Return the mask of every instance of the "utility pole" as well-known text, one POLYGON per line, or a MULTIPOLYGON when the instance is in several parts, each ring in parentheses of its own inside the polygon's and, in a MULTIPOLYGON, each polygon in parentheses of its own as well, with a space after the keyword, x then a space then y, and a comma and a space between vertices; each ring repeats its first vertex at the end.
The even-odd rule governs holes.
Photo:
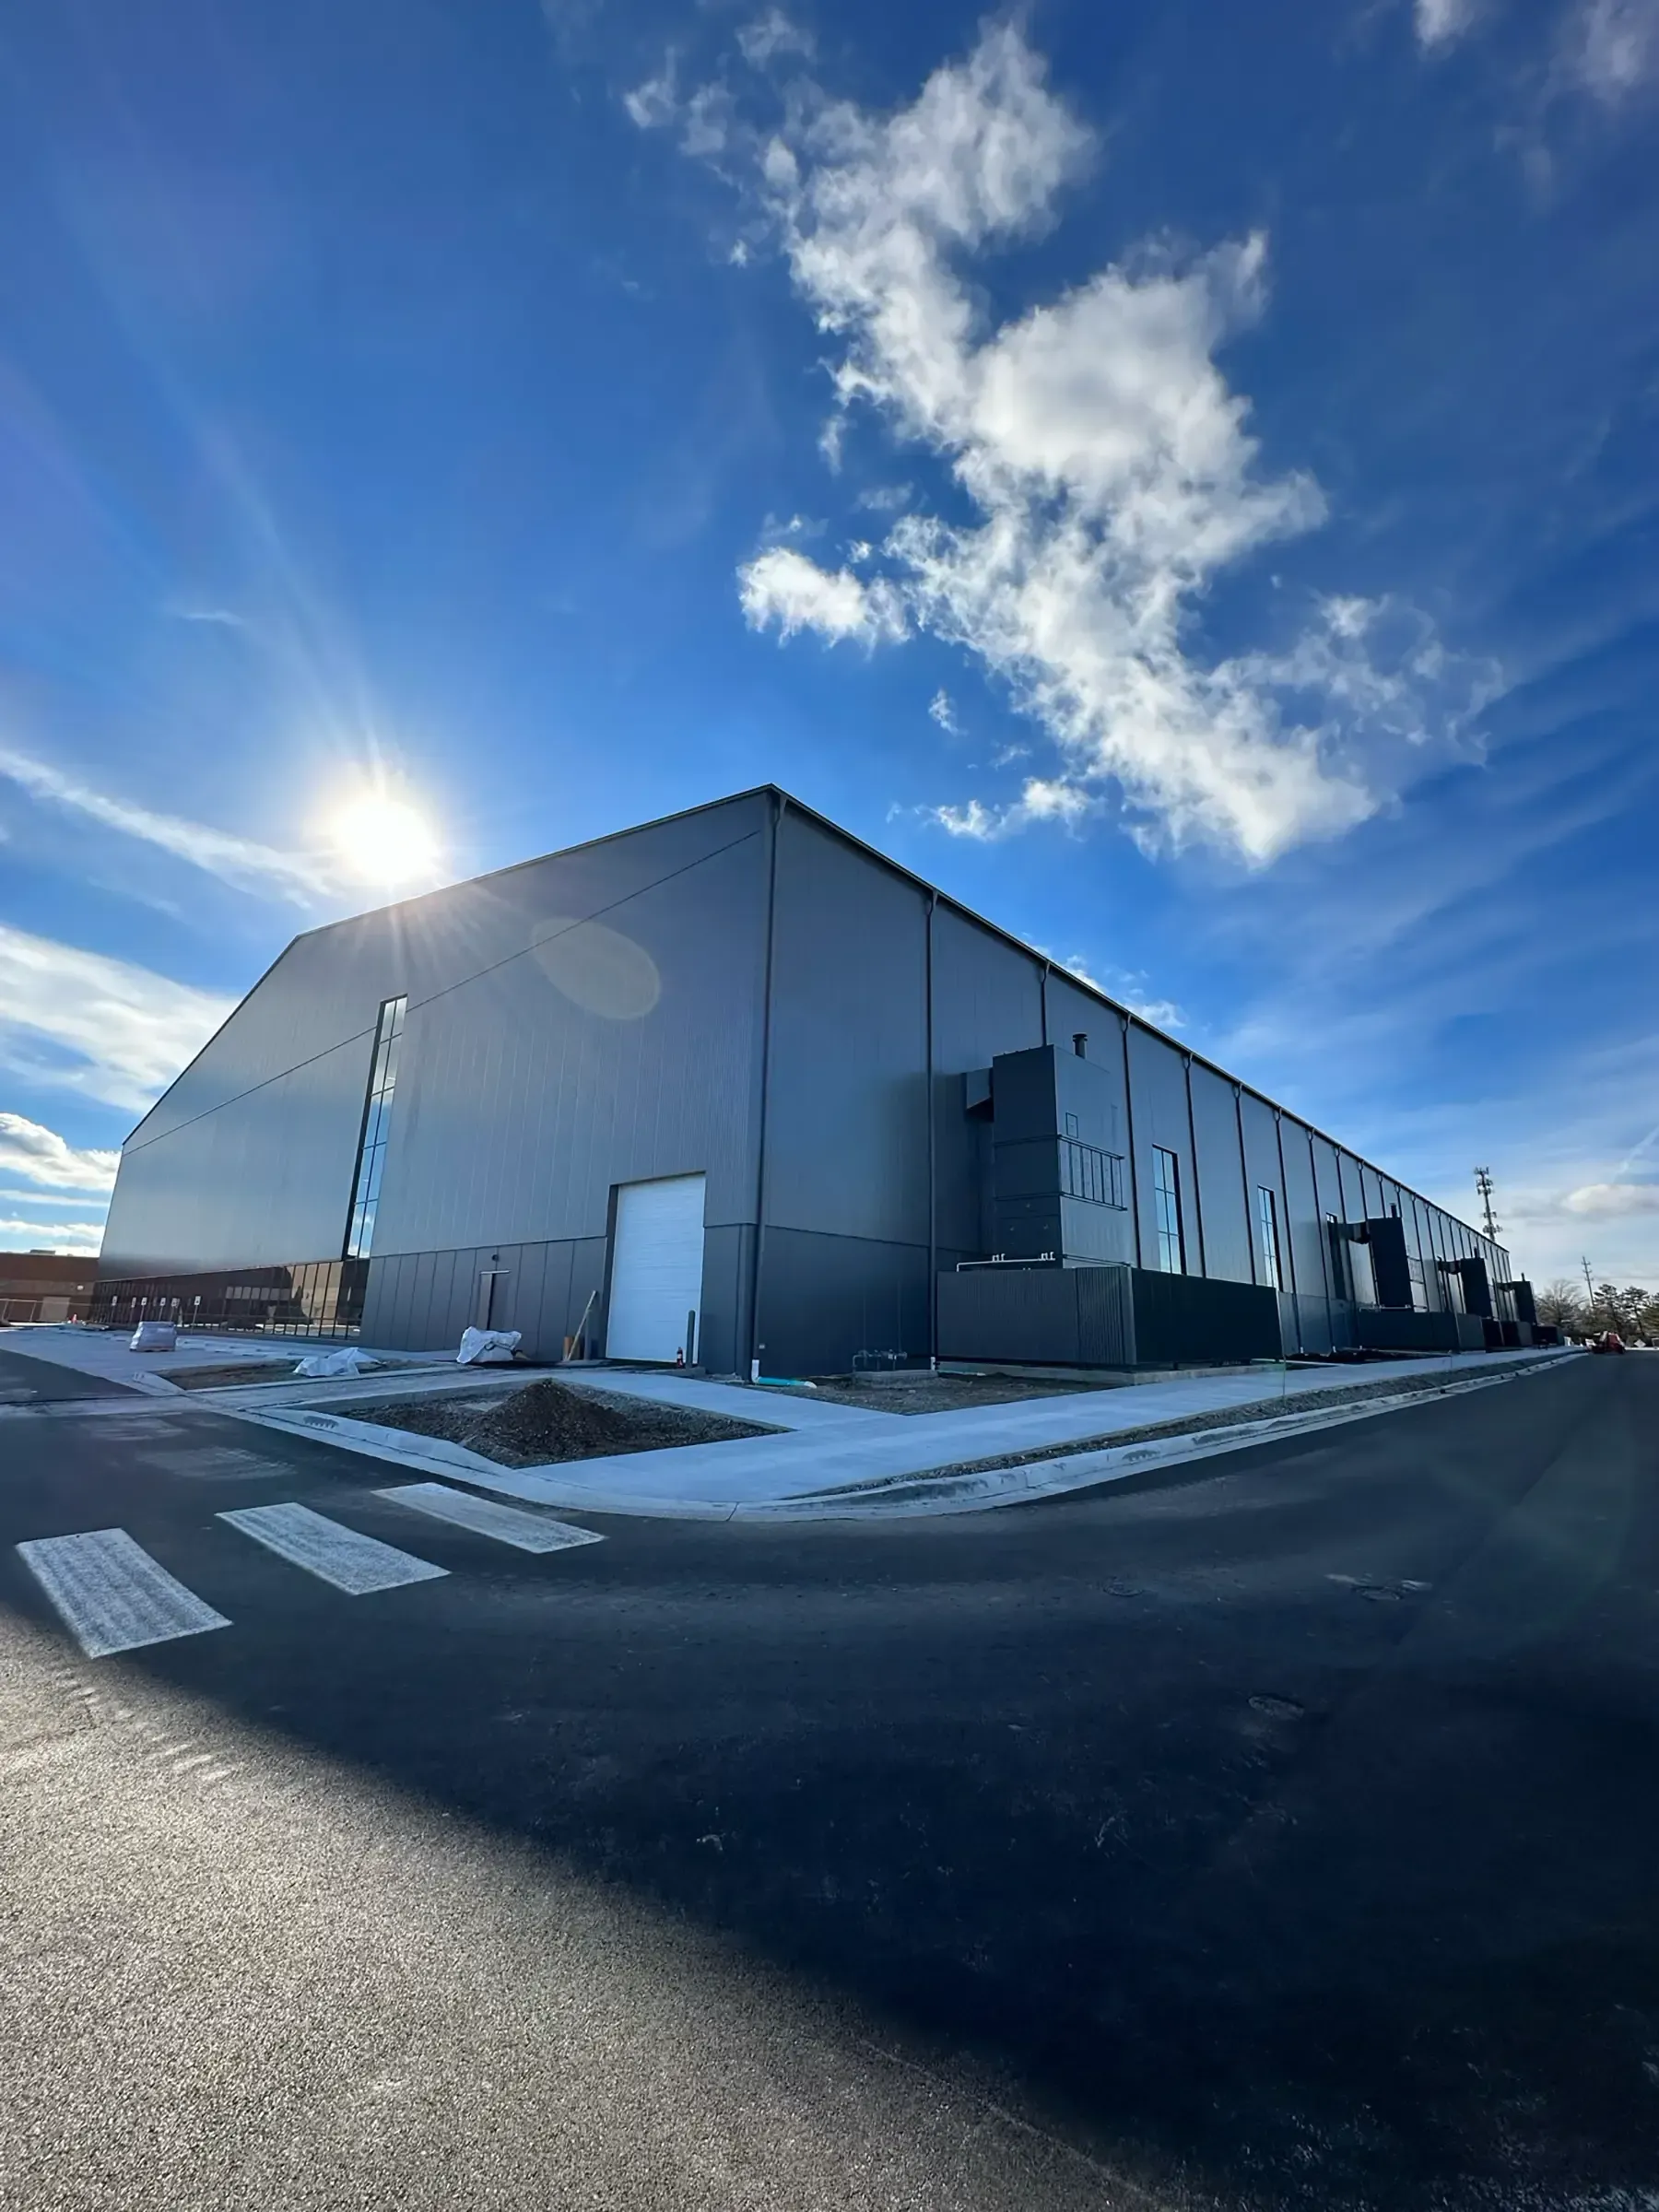
POLYGON ((1495 1243, 1501 1232, 1500 1225, 1494 1218, 1492 1205, 1493 1182, 1488 1167, 1477 1167, 1474 1171, 1477 1193, 1483 1204, 1486 1232, 1488 1239, 1495 1243))
POLYGON ((1590 1264, 1587 1255, 1581 1259, 1587 1290, 1588 1313, 1593 1318, 1594 1312, 1595 1296, 1590 1264))

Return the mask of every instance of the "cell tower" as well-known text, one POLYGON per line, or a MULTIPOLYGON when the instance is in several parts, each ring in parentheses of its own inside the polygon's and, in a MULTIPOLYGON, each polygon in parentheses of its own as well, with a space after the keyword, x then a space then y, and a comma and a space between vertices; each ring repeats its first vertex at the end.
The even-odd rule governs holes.
POLYGON ((1491 1241, 1496 1241, 1501 1232, 1501 1225, 1495 1220, 1492 1205, 1493 1182, 1488 1167, 1477 1167, 1474 1171, 1477 1190, 1483 1205, 1486 1233, 1491 1241))

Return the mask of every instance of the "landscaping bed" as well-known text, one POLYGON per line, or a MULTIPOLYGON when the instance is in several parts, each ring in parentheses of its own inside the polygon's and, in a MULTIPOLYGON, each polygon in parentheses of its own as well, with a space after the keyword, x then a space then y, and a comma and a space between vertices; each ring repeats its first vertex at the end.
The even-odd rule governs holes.
POLYGON ((211 1365, 180 1368, 159 1368, 154 1371, 161 1378, 185 1391, 228 1388, 262 1383, 294 1381, 298 1360, 306 1354, 303 1349, 276 1361, 226 1361, 211 1365))
POLYGON ((331 1410, 382 1426, 452 1441, 506 1466, 524 1467, 773 1434, 775 1430, 726 1418, 545 1380, 496 1393, 479 1391, 399 1400, 378 1399, 353 1406, 331 1404, 331 1410))
POLYGON ((1103 1390, 1112 1386, 1100 1382, 1001 1375, 964 1375, 903 1371, 869 1377, 858 1374, 815 1378, 812 1396, 860 1409, 903 1415, 916 1415, 950 1412, 1042 1397, 1103 1390))

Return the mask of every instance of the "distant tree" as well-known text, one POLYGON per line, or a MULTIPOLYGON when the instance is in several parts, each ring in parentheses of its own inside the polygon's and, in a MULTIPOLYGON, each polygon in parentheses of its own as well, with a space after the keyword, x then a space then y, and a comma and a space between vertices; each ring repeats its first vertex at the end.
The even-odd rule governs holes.
POLYGON ((1582 1327, 1582 1300, 1571 1281, 1559 1277, 1535 1296, 1535 1308, 1539 1322, 1558 1326, 1564 1333, 1575 1333, 1582 1327))
POLYGON ((1609 1281, 1597 1286, 1588 1317, 1590 1326, 1596 1332, 1615 1331, 1622 1335, 1641 1334, 1641 1315, 1654 1302, 1650 1293, 1637 1285, 1619 1288, 1609 1281))
POLYGON ((1649 1298, 1637 1315, 1636 1325, 1638 1334, 1649 1342, 1659 1343, 1659 1299, 1649 1298))

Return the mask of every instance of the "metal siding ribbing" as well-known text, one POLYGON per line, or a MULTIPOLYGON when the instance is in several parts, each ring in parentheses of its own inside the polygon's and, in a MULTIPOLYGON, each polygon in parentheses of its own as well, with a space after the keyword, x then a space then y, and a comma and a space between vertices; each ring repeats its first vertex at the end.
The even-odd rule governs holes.
POLYGON ((1243 1171, 1253 1280, 1265 1281, 1261 1254, 1257 1192, 1264 1186, 1274 1193, 1277 1203, 1279 1252, 1279 1289, 1291 1294, 1297 1288, 1289 1230, 1291 1208, 1279 1148, 1277 1129, 1273 1111, 1253 1094, 1245 1093, 1239 1100, 1238 1112, 1243 1145, 1243 1171))
POLYGON ((1197 1169, 1197 1199, 1203 1221, 1205 1272, 1209 1277, 1248 1283, 1254 1282, 1250 1223, 1245 1208, 1245 1179, 1241 1149, 1239 1110, 1233 1086, 1196 1063, 1191 1067, 1191 1101, 1197 1169))
MULTIPOLYGON (((296 941, 128 1141, 112 1202, 104 1277, 290 1263, 337 1255, 343 1240, 375 1019, 382 999, 404 994, 410 1000, 375 1241, 375 1261, 500 1241, 603 1235, 611 1182, 702 1168, 723 1218, 753 1215, 753 1083, 766 800, 757 794, 334 926, 296 941), (536 941, 559 917, 593 917, 598 927, 536 948, 536 941)), ((411 1309, 408 1328, 429 1336, 435 1324, 411 1309)))
POLYGON ((1178 1048, 1135 1024, 1128 1030, 1128 1061, 1135 1154, 1135 1186, 1140 1214, 1139 1235, 1143 1263, 1156 1266, 1158 1255, 1157 1227, 1153 1210, 1153 1149, 1161 1148, 1174 1153, 1178 1160, 1182 1231, 1187 1272, 1201 1273, 1199 1234, 1185 1063, 1178 1048))
POLYGON ((768 1232, 761 1312, 762 1370, 769 1373, 791 1375, 847 1371, 860 1353, 898 1353, 924 1364, 929 1352, 930 1306, 926 1247, 773 1227, 768 1232))
POLYGON ((1036 1046, 1041 1038, 1041 964, 943 904, 934 917, 934 1021, 935 1171, 939 1249, 971 1256, 989 1249, 990 1123, 964 1113, 961 1077, 968 1072, 988 1066, 996 1054, 1036 1046))
POLYGON ((772 1227, 825 1232, 878 1242, 928 1243, 925 937, 926 899, 918 889, 791 810, 781 821, 772 995, 767 1171, 769 1241, 772 1227))

